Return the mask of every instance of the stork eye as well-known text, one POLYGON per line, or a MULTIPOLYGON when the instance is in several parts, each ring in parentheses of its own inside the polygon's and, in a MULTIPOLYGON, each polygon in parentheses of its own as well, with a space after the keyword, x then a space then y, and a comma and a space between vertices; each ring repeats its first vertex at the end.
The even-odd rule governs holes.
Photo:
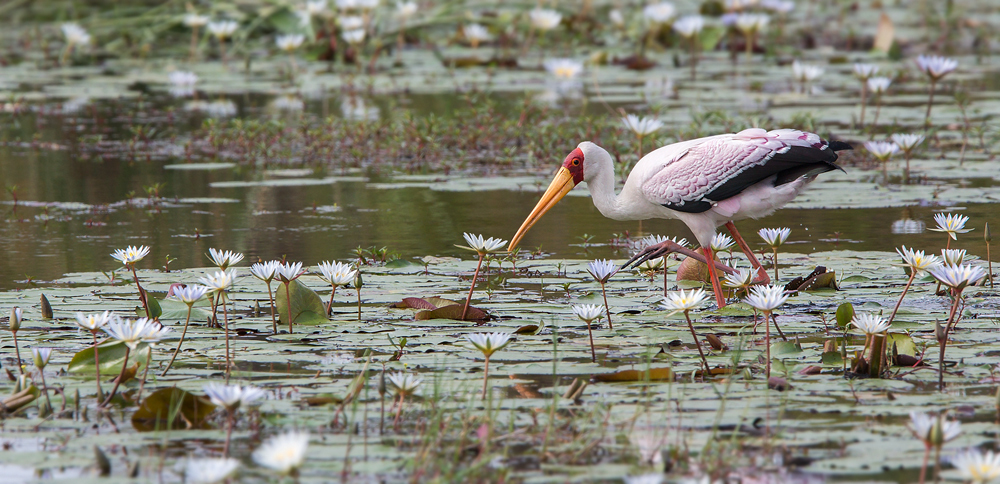
POLYGON ((575 158, 572 160, 572 164, 575 166, 577 166, 580 164, 580 160, 579 158, 575 158))

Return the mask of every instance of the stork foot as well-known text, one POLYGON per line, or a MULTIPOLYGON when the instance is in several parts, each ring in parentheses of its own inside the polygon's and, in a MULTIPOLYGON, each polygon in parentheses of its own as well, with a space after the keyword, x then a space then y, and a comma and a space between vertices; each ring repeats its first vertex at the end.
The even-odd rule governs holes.
MULTIPOLYGON (((628 268, 635 267, 649 260, 665 256, 671 253, 679 253, 703 263, 707 264, 708 260, 704 255, 668 240, 664 242, 647 247, 634 256, 622 266, 627 269, 628 268)), ((738 272, 727 265, 717 260, 713 260, 715 268, 722 271, 727 274, 732 274, 738 272)))

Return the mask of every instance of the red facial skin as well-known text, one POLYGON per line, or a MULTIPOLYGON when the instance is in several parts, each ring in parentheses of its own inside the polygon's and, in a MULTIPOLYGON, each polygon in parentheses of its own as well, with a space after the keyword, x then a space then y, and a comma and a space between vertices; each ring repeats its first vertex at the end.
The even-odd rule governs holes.
POLYGON ((574 185, 578 184, 583 181, 584 177, 583 167, 584 155, 581 149, 576 148, 567 156, 562 166, 569 170, 573 177, 574 185))

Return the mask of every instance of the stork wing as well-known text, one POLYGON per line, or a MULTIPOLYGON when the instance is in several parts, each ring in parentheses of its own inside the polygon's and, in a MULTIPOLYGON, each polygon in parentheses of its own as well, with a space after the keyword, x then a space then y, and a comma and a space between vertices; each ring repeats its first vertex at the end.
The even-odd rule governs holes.
POLYGON ((731 136, 711 139, 687 149, 650 176, 640 187, 649 200, 674 210, 692 213, 699 213, 709 210, 714 203, 735 196, 747 188, 776 174, 776 186, 792 181, 803 175, 812 175, 841 168, 834 163, 838 157, 836 151, 851 148, 845 143, 835 142, 831 145, 813 133, 787 129, 768 131, 756 128, 742 131, 731 136))

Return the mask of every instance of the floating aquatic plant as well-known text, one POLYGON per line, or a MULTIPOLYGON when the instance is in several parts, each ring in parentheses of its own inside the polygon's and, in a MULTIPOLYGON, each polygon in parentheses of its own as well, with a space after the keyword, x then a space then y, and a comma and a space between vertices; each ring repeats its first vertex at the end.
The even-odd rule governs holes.
POLYGON ((763 228, 758 231, 759 236, 769 245, 773 252, 774 272, 774 280, 778 282, 778 248, 785 243, 790 234, 790 228, 763 228))
POLYGON ((928 100, 925 118, 925 126, 930 126, 930 119, 934 96, 937 83, 948 74, 957 69, 958 65, 957 60, 938 56, 919 55, 916 60, 919 69, 927 76, 929 81, 928 100))
POLYGON ((909 428, 913 435, 924 444, 925 450, 919 480, 921 484, 925 482, 926 472, 931 450, 935 450, 936 469, 940 461, 940 451, 944 444, 958 437, 962 431, 960 421, 946 419, 944 413, 933 416, 923 412, 911 411, 909 428))
POLYGON ((252 455, 253 461, 259 465, 283 475, 297 476, 298 470, 304 463, 309 442, 309 434, 305 432, 289 432, 271 438, 264 442, 252 455))
POLYGON ((231 290, 236 276, 236 271, 235 269, 227 271, 218 271, 200 279, 200 283, 208 288, 211 293, 219 302, 223 306, 226 359, 226 367, 227 383, 231 372, 232 361, 230 358, 230 352, 227 297, 227 292, 231 290))
POLYGON ((97 397, 99 401, 103 395, 101 385, 99 351, 97 338, 97 334, 103 330, 101 329, 114 318, 113 314, 109 311, 105 311, 101 314, 96 313, 87 315, 79 311, 76 315, 76 324, 91 333, 93 340, 95 371, 96 373, 97 397))
POLYGON ((332 262, 324 261, 317 265, 318 274, 321 279, 331 285, 332 289, 329 302, 327 305, 327 315, 332 315, 332 307, 334 295, 337 288, 341 286, 345 286, 351 283, 356 279, 358 272, 352 265, 340 262, 332 262))
POLYGON ((764 14, 742 13, 735 17, 734 21, 734 25, 737 29, 744 37, 746 41, 746 55, 748 64, 752 59, 755 39, 765 30, 770 20, 769 16, 764 14))
POLYGON ((585 304, 583 305, 576 305, 572 306, 573 313, 587 324, 588 331, 590 342, 590 346, 592 354, 592 361, 596 363, 596 351, 594 346, 592 330, 592 322, 601 318, 604 314, 604 308, 598 305, 585 304))
POLYGON ((291 282, 297 279, 304 273, 301 262, 290 263, 286 262, 277 265, 276 270, 277 277, 285 285, 288 316, 289 334, 293 333, 293 320, 291 310, 291 305, 290 287, 291 282))
POLYGON ((851 324, 866 335, 862 359, 864 356, 864 351, 868 352, 869 377, 879 377, 885 362, 886 344, 885 346, 886 335, 891 323, 885 319, 875 314, 867 313, 856 313, 852 319, 851 324))
POLYGON ((609 329, 613 330, 613 326, 611 321, 610 308, 607 301, 606 290, 606 285, 609 279, 619 271, 621 267, 608 260, 597 259, 589 263, 587 271, 601 286, 604 305, 607 315, 609 325, 609 329))
POLYGON ((12 334, 14 342, 16 359, 16 363, 20 376, 24 374, 22 362, 19 351, 19 346, 17 338, 17 333, 21 326, 23 311, 20 307, 13 307, 11 310, 8 322, 8 328, 12 334))
POLYGON ((884 96, 892 82, 891 78, 885 77, 872 77, 866 81, 869 91, 876 97, 876 109, 872 125, 875 128, 878 124, 878 120, 884 96))
POLYGON ((128 269, 132 271, 139 295, 141 301, 146 314, 147 318, 151 317, 147 299, 147 295, 145 291, 141 286, 138 279, 135 264, 143 259, 150 251, 149 246, 129 246, 124 249, 118 249, 110 256, 120 262, 128 269))
POLYGON ((966 480, 974 484, 984 484, 992 481, 1000 477, 1000 455, 990 450, 982 451, 980 450, 968 449, 957 454, 950 459, 951 464, 956 468, 961 476, 966 480))
POLYGON ((938 227, 927 230, 946 233, 947 237, 946 241, 946 250, 950 248, 950 242, 957 239, 957 234, 968 233, 973 229, 964 229, 970 217, 959 214, 946 213, 937 213, 933 216, 938 227))
POLYGON ((665 125, 662 121, 653 117, 640 117, 633 114, 629 114, 622 118, 622 122, 626 128, 632 131, 637 138, 638 148, 637 155, 640 160, 643 156, 643 142, 644 138, 660 130, 665 125))
POLYGON ((895 143, 888 141, 866 141, 864 144, 865 149, 869 151, 880 163, 882 167, 883 181, 886 184, 888 179, 887 170, 887 165, 892 156, 898 152, 899 148, 895 143))
POLYGON ((973 285, 986 276, 986 271, 981 267, 967 264, 957 265, 942 264, 928 269, 929 273, 942 284, 949 288, 952 296, 952 305, 945 325, 943 329, 939 327, 936 333, 939 344, 939 390, 944 391, 944 362, 945 352, 950 333, 957 321, 956 317, 958 308, 962 300, 962 293, 967 286, 973 285))
POLYGON ((400 372, 389 374, 388 379, 395 390, 398 398, 398 403, 397 412, 394 421, 394 426, 398 428, 400 418, 404 403, 406 397, 414 394, 423 380, 410 373, 400 372))
POLYGON ((199 30, 208 24, 211 19, 207 16, 194 13, 189 13, 184 16, 183 21, 184 25, 191 29, 191 37, 189 51, 189 60, 192 61, 196 60, 198 56, 198 52, 199 30))
POLYGON ((457 245, 457 247, 476 252, 478 257, 478 261, 463 310, 461 317, 463 320, 466 318, 471 299, 478 277, 485 256, 499 251, 507 245, 507 240, 492 237, 484 239, 482 235, 476 235, 468 233, 462 233, 468 246, 457 245))
MULTIPOLYGON (((177 356, 180 352, 189 326, 193 305, 211 292, 216 292, 207 286, 195 284, 191 284, 183 287, 175 287, 173 290, 173 296, 178 300, 187 306, 187 310, 185 322, 179 342, 167 366, 160 376, 165 376, 172 366, 177 356)), ((97 348, 95 339, 95 366, 97 363, 97 348)))
POLYGON ((773 317, 773 311, 782 305, 787 301, 788 295, 784 294, 784 287, 776 285, 769 285, 767 286, 756 286, 751 288, 745 302, 760 312, 764 313, 765 329, 766 363, 766 378, 770 378, 771 362, 770 349, 770 321, 773 317))
POLYGON ((482 396, 485 401, 486 398, 489 367, 489 361, 492 354, 504 348, 510 344, 513 335, 511 333, 497 332, 491 333, 478 333, 465 335, 465 338, 475 347, 483 353, 485 359, 482 396))
POLYGON ((704 28, 705 22, 704 18, 700 15, 689 15, 680 18, 672 24, 672 28, 679 36, 683 37, 688 44, 690 49, 690 59, 691 81, 696 81, 696 70, 699 58, 699 54, 701 47, 699 36, 704 28))
POLYGON ((911 248, 909 250, 905 245, 896 250, 909 270, 910 274, 907 282, 888 320, 891 324, 901 304, 913 282, 916 277, 930 268, 941 264, 941 259, 934 255, 925 255, 924 251, 916 251, 911 248))
POLYGON ((222 482, 231 477, 240 465, 240 461, 232 458, 190 458, 185 462, 183 473, 185 482, 193 484, 214 484, 222 482))
POLYGON ((904 184, 909 184, 910 166, 910 161, 914 151, 925 139, 924 135, 916 134, 906 134, 896 133, 891 135, 891 140, 903 151, 905 160, 904 175, 904 184))
POLYGON ((46 413, 51 413, 53 408, 51 402, 44 374, 44 370, 48 363, 52 353, 52 348, 32 348, 33 363, 37 369, 42 382, 42 391, 45 395, 47 407, 46 413))
POLYGON ((266 396, 266 392, 260 388, 248 385, 244 386, 213 383, 209 383, 202 388, 212 403, 225 409, 227 416, 227 423, 226 440, 223 452, 223 457, 228 457, 232 432, 235 424, 235 414, 240 408, 249 406, 258 400, 266 396))
POLYGON ((801 63, 797 60, 792 63, 793 78, 800 84, 800 92, 804 94, 808 93, 808 84, 823 75, 824 69, 818 66, 801 63))
MULTIPOLYGON (((124 344, 126 348, 121 370, 116 380, 112 390, 101 405, 105 406, 110 403, 124 379, 130 353, 136 351, 140 343, 152 344, 157 342, 172 330, 167 327, 158 327, 154 321, 147 318, 125 319, 115 317, 102 329, 109 337, 124 344)), ((146 366, 148 370, 148 360, 146 366)))
POLYGON ((682 290, 669 294, 664 303, 666 307, 674 312, 683 312, 693 338, 694 342, 702 361, 706 376, 710 374, 710 369, 689 315, 689 311, 698 308, 705 302, 707 295, 704 290, 700 288, 696 288, 686 292, 682 290))
POLYGON ((219 48, 221 59, 224 65, 227 61, 225 45, 226 40, 232 36, 238 28, 238 23, 231 20, 222 20, 207 23, 207 29, 210 34, 215 37, 219 48))
POLYGON ((271 284, 277 274, 277 268, 282 262, 275 260, 265 262, 258 262, 251 265, 250 270, 251 275, 265 283, 268 291, 272 324, 272 332, 276 334, 277 332, 276 306, 271 284))
POLYGON ((868 80, 878 73, 878 67, 872 64, 860 63, 855 63, 853 67, 853 74, 861 82, 861 109, 859 119, 859 124, 860 128, 864 129, 865 112, 868 95, 868 80))

